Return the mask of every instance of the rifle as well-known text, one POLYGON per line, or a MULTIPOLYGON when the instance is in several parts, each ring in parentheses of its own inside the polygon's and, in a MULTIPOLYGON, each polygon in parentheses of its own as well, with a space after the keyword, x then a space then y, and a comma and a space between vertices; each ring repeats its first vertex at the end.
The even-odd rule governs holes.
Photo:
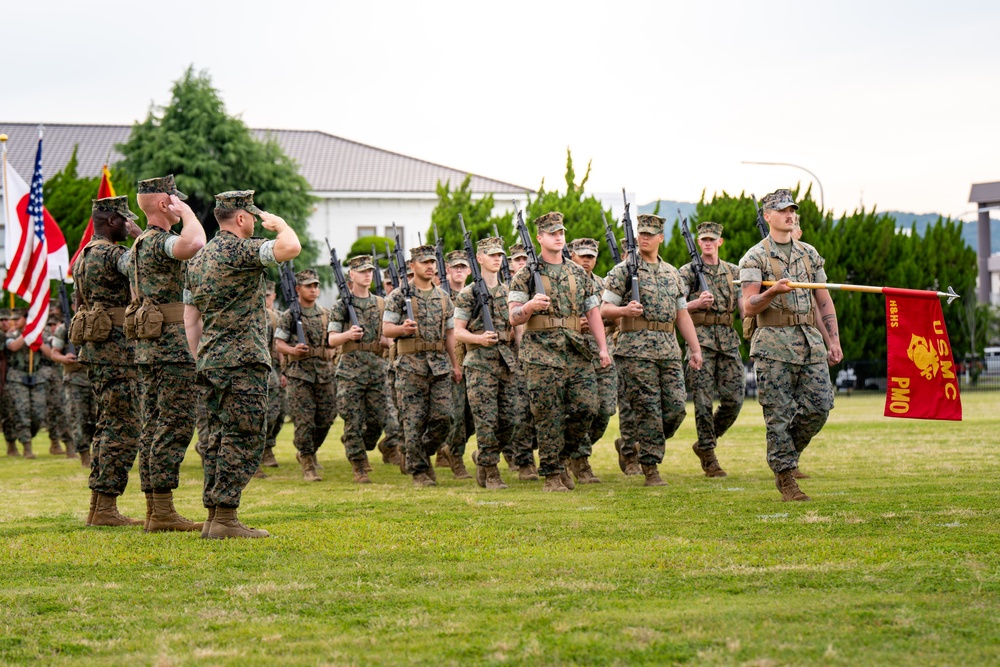
POLYGON ((682 234, 686 243, 691 260, 692 268, 698 281, 702 292, 710 291, 705 277, 704 268, 704 263, 697 246, 687 224, 687 219, 682 216, 678 207, 678 217, 680 221, 682 234))
POLYGON ((393 255, 388 241, 386 241, 386 252, 389 274, 394 289, 398 288, 400 283, 398 267, 395 263, 393 255))
POLYGON ((571 254, 568 248, 568 244, 564 244, 561 253, 563 260, 567 262, 572 261, 571 254))
POLYGON ((545 294, 540 272, 540 264, 534 246, 520 210, 517 205, 516 200, 512 200, 516 213, 516 227, 521 241, 524 246, 528 259, 526 266, 530 270, 531 280, 535 294, 545 294))
POLYGON ((470 264, 475 305, 472 314, 473 319, 477 312, 481 312, 485 331, 490 332, 495 332, 495 328, 490 310, 491 296, 487 285, 486 285, 476 258, 476 254, 472 244, 471 237, 465 226, 463 216, 459 213, 459 219, 464 238, 465 250, 470 264))
POLYGON ((290 260, 282 264, 280 274, 280 284, 283 298, 288 306, 298 343, 304 345, 308 344, 304 331, 302 323, 302 312, 295 288, 296 284, 292 261, 290 260))
POLYGON ((764 220, 762 208, 758 206, 758 204, 755 195, 751 194, 756 217, 755 223, 761 235, 762 239, 767 237, 769 233, 769 228, 765 220, 764 220))
POLYGON ((448 280, 444 256, 444 250, 443 241, 439 235, 436 223, 433 224, 435 235, 435 252, 437 261, 440 286, 450 297, 452 293, 448 280))
POLYGON ((380 269, 378 265, 378 257, 374 242, 371 245, 371 252, 375 270, 374 269, 373 284, 375 285, 374 292, 377 296, 384 298, 386 296, 380 269))
POLYGON ((612 255, 613 261, 615 265, 616 265, 622 262, 621 253, 618 243, 611 225, 605 217, 602 210, 602 218, 604 218, 605 226, 605 236, 612 255))
MULTIPOLYGON (((505 249, 500 269, 500 278, 505 284, 509 284, 512 277, 510 267, 505 249)), ((495 237, 503 239, 499 234, 495 222, 493 225, 493 232, 495 237)))
POLYGON ((65 354, 76 354, 76 350, 74 345, 69 339, 70 326, 71 322, 71 314, 69 301, 67 292, 63 278, 62 269, 60 265, 59 272, 58 296, 60 308, 63 314, 63 323, 65 330, 64 339, 65 337, 65 354))
POLYGON ((393 232, 395 240, 395 256, 398 269, 399 287, 402 291, 406 311, 407 319, 414 321, 412 306, 412 299, 413 293, 406 275, 406 264, 404 250, 401 239, 394 223, 393 224, 393 232))
POLYGON ((331 248, 327 238, 326 241, 330 254, 330 264, 334 273, 340 297, 345 303, 350 321, 352 326, 360 327, 354 305, 354 295, 350 291, 335 249, 331 248))
POLYGON ((626 287, 631 289, 631 300, 641 303, 639 293, 638 275, 639 263, 639 255, 637 243, 630 215, 630 205, 623 187, 624 212, 622 222, 625 233, 625 250, 628 254, 628 258, 626 262, 628 275, 626 282, 626 287))

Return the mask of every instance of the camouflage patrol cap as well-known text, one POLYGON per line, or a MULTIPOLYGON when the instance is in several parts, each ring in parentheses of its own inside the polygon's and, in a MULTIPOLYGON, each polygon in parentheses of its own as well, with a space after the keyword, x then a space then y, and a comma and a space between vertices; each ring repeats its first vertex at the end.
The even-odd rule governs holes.
POLYGON ((176 196, 182 200, 188 200, 187 195, 179 191, 176 186, 174 175, 172 174, 166 176, 138 181, 138 194, 150 194, 163 193, 176 196))
POLYGON ((134 220, 139 219, 137 215, 130 211, 128 204, 128 196, 118 196, 92 200, 93 212, 115 213, 129 220, 134 220))
POLYGON ((449 252, 445 257, 447 267, 458 266, 469 266, 468 258, 464 250, 457 250, 449 252))
POLYGON ((391 282, 392 278, 392 275, 388 267, 381 272, 383 282, 391 282))
POLYGON ((4 309, 0 309, 0 321, 7 320, 11 320, 12 316, 11 310, 7 308, 2 308, 4 309))
POLYGON ((406 274, 408 278, 412 278, 414 274, 414 270, 411 264, 407 264, 406 270, 406 274))
POLYGON ((436 247, 429 245, 422 245, 410 248, 410 261, 420 263, 430 260, 436 260, 436 247))
POLYGON ((374 270, 373 258, 369 255, 358 255, 348 260, 348 268, 352 271, 362 271, 371 269, 374 270))
POLYGON ((276 283, 271 280, 265 280, 265 294, 276 294, 276 283))
POLYGON ((536 218, 533 222, 538 232, 543 233, 552 233, 561 230, 565 230, 564 217, 561 212, 553 211, 536 218))
POLYGON ((485 255, 504 254, 503 240, 498 237, 489 237, 480 240, 477 244, 477 252, 485 255))
POLYGON ((523 258, 527 258, 527 253, 524 245, 520 243, 510 245, 508 256, 512 259, 523 258))
POLYGON ((575 254, 582 256, 590 256, 597 257, 599 253, 599 247, 598 243, 595 239, 587 238, 576 238, 570 245, 570 251, 575 254))
POLYGON ((296 272, 296 284, 303 286, 315 284, 319 284, 318 274, 315 270, 309 269, 296 272))
POLYGON ((761 202, 763 210, 782 210, 791 207, 798 211, 798 206, 795 202, 789 189, 779 189, 774 192, 766 195, 762 198, 761 202))
POLYGON ((717 239, 721 238, 723 229, 721 224, 709 221, 707 221, 699 224, 697 228, 697 238, 700 239, 704 238, 717 239))
POLYGON ((11 310, 11 319, 26 318, 27 316, 27 309, 23 308, 15 308, 11 310))
POLYGON ((648 214, 641 214, 637 216, 637 233, 664 234, 664 227, 665 219, 656 215, 648 214))
POLYGON ((243 191, 230 191, 221 193, 215 195, 216 202, 215 209, 244 210, 258 217, 263 212, 253 203, 254 190, 245 190, 243 191))
POLYGON ((59 317, 55 315, 50 314, 47 319, 47 325, 57 325, 61 323, 61 321, 59 317))

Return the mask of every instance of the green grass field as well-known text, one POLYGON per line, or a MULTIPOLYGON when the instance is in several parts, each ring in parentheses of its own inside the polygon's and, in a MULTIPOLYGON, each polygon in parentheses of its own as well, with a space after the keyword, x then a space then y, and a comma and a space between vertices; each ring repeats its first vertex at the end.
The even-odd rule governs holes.
MULTIPOLYGON (((511 489, 493 493, 439 471, 439 487, 421 490, 375 455, 372 486, 353 485, 340 441, 340 420, 320 455, 325 481, 306 486, 294 463, 290 423, 283 430, 277 454, 281 466, 268 480, 254 480, 245 492, 241 518, 273 533, 272 539, 215 542, 190 534, 144 534, 140 528, 85 528, 88 492, 80 463, 41 454, 36 461, 0 458, 0 664, 189 665, 549 664, 962 665, 1000 663, 1000 474, 998 394, 967 394, 964 423, 883 419, 881 397, 839 397, 829 423, 802 458, 809 503, 782 503, 765 462, 761 408, 751 399, 719 450, 729 478, 706 479, 690 449, 695 434, 692 407, 661 468, 670 486, 650 490, 619 473, 613 448, 616 420, 595 453, 594 468, 605 482, 564 494, 541 494, 541 483, 517 482, 500 466, 511 489)), ((189 518, 202 519, 200 465, 192 447, 183 469, 177 505, 189 518)), ((144 513, 135 474, 119 506, 135 517, 144 513)), ((39 436, 36 449, 47 450, 47 439, 39 436)))

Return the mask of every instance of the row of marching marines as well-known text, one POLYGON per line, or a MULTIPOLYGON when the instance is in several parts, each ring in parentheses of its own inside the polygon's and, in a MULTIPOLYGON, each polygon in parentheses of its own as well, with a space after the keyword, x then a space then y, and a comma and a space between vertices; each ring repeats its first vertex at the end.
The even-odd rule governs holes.
MULTIPOLYGON (((742 408, 745 378, 734 321, 738 315, 750 340, 767 431, 767 460, 783 500, 809 500, 798 484, 800 455, 825 422, 834 401, 827 366, 841 359, 835 308, 826 290, 791 289, 788 282, 825 282, 823 258, 799 237, 797 206, 786 189, 764 196, 757 214, 763 241, 747 251, 738 266, 719 259, 724 227, 706 220, 693 235, 681 221, 692 261, 678 269, 659 258, 665 220, 653 214, 631 217, 626 203, 620 240, 608 224, 606 241, 616 265, 603 279, 593 273, 600 247, 594 238, 565 239, 573 222, 552 211, 533 220, 534 236, 517 212, 518 243, 507 247, 497 235, 476 241, 465 231, 464 248, 446 254, 441 244, 386 248, 390 267, 380 274, 372 255, 353 256, 344 268, 330 251, 340 297, 330 309, 317 305, 320 279, 314 270, 293 271, 292 262, 302 249, 295 233, 281 218, 255 207, 251 190, 217 194, 214 213, 221 231, 210 241, 170 175, 138 182, 138 204, 148 223, 141 231, 125 196, 93 200, 94 235, 74 264, 75 314, 68 324, 55 323, 43 355, 63 365, 71 441, 91 472, 88 526, 143 525, 146 532, 191 531, 209 539, 268 537, 268 531, 245 526, 236 515, 248 480, 278 465, 272 448, 287 415, 293 421, 296 460, 306 481, 321 481, 318 454, 338 414, 344 421, 342 441, 355 483, 371 483, 368 452, 379 450, 384 464, 396 466, 419 488, 436 486, 436 466, 493 492, 507 488, 499 467, 502 457, 511 476, 523 481, 542 481, 545 492, 568 492, 578 484, 600 484, 589 459, 617 410, 621 434, 614 439, 621 473, 643 477, 645 486, 664 486, 659 470, 666 444, 686 416, 686 396, 693 394, 698 438, 691 447, 705 477, 725 477, 715 448, 742 408), (202 522, 180 516, 173 503, 181 465, 196 428, 204 473, 202 522), (143 520, 122 515, 116 506, 136 459, 147 511, 143 520), (266 279, 268 267, 279 267, 286 311, 274 311, 275 284, 266 279), (466 444, 475 433, 474 475, 465 468, 466 444), (275 239, 253 237, 258 221, 275 239)), ((34 392, 31 374, 10 363, 4 406, 34 392)), ((7 334, 6 354, 13 357, 25 344, 14 319, 7 334)), ((17 455, 15 427, 7 430, 8 454, 17 455)), ((28 455, 34 421, 25 430, 28 455)))

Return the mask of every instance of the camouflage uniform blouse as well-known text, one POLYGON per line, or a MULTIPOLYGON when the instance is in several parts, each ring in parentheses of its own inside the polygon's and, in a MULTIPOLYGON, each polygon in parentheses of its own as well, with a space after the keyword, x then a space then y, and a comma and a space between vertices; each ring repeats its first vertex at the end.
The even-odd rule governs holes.
MULTIPOLYGON (((334 378, 334 370, 332 359, 315 357, 295 359, 290 355, 285 355, 286 359, 284 376, 318 384, 332 382, 334 378)), ((315 305, 309 309, 302 309, 302 324, 307 344, 311 350, 329 350, 327 343, 327 326, 331 319, 328 312, 320 306, 315 305)), ((279 319, 275 337, 284 341, 293 347, 298 344, 297 334, 291 333, 295 330, 290 309, 286 310, 279 319)))
MULTIPOLYGON (((738 300, 741 295, 741 288, 732 281, 738 280, 739 270, 737 265, 721 260, 718 265, 704 265, 705 277, 709 290, 715 298, 713 304, 708 310, 690 311, 692 313, 710 313, 718 315, 734 314, 734 318, 739 317, 738 300)), ((740 344, 739 336, 732 325, 715 324, 695 327, 701 348, 723 352, 737 352, 740 344)), ((680 268, 682 294, 686 300, 696 298, 701 292, 692 264, 688 263, 680 268)))
MULTIPOLYGON (((63 368, 63 382, 70 384, 87 387, 91 386, 90 382, 84 367, 78 363, 72 363, 68 364, 62 364, 63 368)), ((65 324, 60 324, 54 333, 50 344, 53 350, 63 352, 66 347, 67 336, 65 324)))
MULTIPOLYGON (((824 267, 825 261, 811 245, 794 241, 789 260, 769 235, 767 239, 771 249, 769 254, 763 240, 751 248, 741 260, 739 265, 741 282, 746 283, 776 280, 769 257, 775 258, 781 270, 781 278, 788 278, 796 282, 826 282, 827 278, 824 267), (807 271, 806 257, 811 264, 812 272, 807 271)), ((819 330, 813 326, 798 325, 787 327, 758 327, 751 340, 750 356, 797 364, 809 364, 825 362, 827 353, 819 330)), ((772 309, 785 309, 795 313, 806 314, 812 309, 812 290, 796 289, 772 300, 768 307, 772 309)))
MULTIPOLYGON (((418 327, 418 334, 424 342, 433 343, 445 340, 445 330, 454 328, 454 306, 450 298, 437 286, 429 290, 423 291, 413 288, 412 306, 418 327)), ((397 354, 394 365, 395 370, 403 370, 421 375, 441 375, 451 372, 452 366, 447 350, 418 352, 414 354, 397 354)), ((406 318, 405 302, 401 289, 396 289, 387 297, 383 321, 400 325, 406 318)), ((396 338, 397 342, 408 338, 396 338)))
POLYGON ((202 315, 203 327, 196 362, 197 370, 238 367, 254 364, 270 365, 270 355, 266 338, 265 293, 265 267, 279 265, 274 256, 274 241, 261 238, 243 239, 228 231, 222 230, 212 239, 189 261, 184 294, 184 303, 196 306, 202 315))
MULTIPOLYGON (((107 308, 126 308, 132 299, 127 275, 131 254, 124 246, 116 244, 96 233, 92 241, 76 261, 72 272, 86 308, 99 302, 107 308)), ((134 361, 133 346, 125 338, 123 328, 112 326, 108 340, 101 342, 83 342, 78 351, 79 362, 87 364, 122 365, 132 365, 134 361)))
MULTIPOLYGON (((147 296, 158 305, 182 302, 185 275, 187 262, 175 259, 173 255, 173 248, 179 238, 177 234, 151 225, 135 240, 132 250, 133 259, 130 268, 133 290, 138 296, 147 296), (134 274, 137 263, 139 274, 138 279, 134 274)), ((153 339, 139 339, 135 341, 135 351, 136 363, 142 364, 163 363, 194 363, 187 341, 183 322, 169 324, 163 323, 161 337, 153 339)))
MULTIPOLYGON (((674 267, 658 257, 655 265, 640 260, 638 274, 640 301, 643 307, 642 317, 649 321, 660 322, 676 322, 678 311, 686 310, 686 300, 683 295, 680 273, 674 267)), ((655 360, 678 360, 682 358, 675 332, 647 330, 619 331, 615 346, 615 356, 655 360)), ((631 301, 631 289, 626 288, 628 273, 626 262, 614 266, 606 277, 603 301, 619 307, 631 301)))
MULTIPOLYGON (((567 261, 560 264, 550 264, 540 259, 540 274, 549 280, 551 287, 547 292, 551 304, 548 310, 533 314, 560 318, 581 317, 600 304, 600 294, 585 270, 574 263, 567 261), (571 303, 570 274, 572 274, 576 289, 575 304, 571 303)), ((566 356, 575 352, 589 359, 593 356, 585 336, 581 332, 571 329, 525 330, 522 338, 519 359, 525 363, 546 365, 556 368, 567 368, 566 356)), ((507 303, 527 303, 531 298, 531 273, 526 265, 512 279, 507 303)))
MULTIPOLYGON (((384 381, 384 369, 381 351, 377 354, 363 350, 357 350, 340 355, 336 371, 337 378, 343 378, 365 384, 384 381)), ((382 312, 385 302, 380 310, 378 297, 370 294, 365 298, 354 297, 354 307, 359 325, 363 330, 363 337, 356 343, 367 344, 379 344, 381 337, 382 312)), ((330 320, 328 330, 335 333, 342 333, 351 327, 345 300, 339 299, 330 310, 330 320)))
MULTIPOLYGON (((30 373, 35 376, 35 383, 43 383, 47 380, 44 375, 38 375, 41 368, 39 361, 43 356, 40 351, 32 352, 26 343, 17 352, 6 348, 8 379, 20 382, 30 373)), ((17 339, 21 334, 21 330, 13 329, 6 333, 5 349, 6 344, 17 339)))
MULTIPOLYGON (((516 370, 517 358, 512 346, 514 333, 509 321, 509 310, 507 301, 508 289, 502 281, 498 281, 497 287, 490 288, 490 312, 497 335, 508 334, 508 342, 498 341, 497 345, 490 347, 478 347, 467 351, 463 366, 487 372, 495 372, 503 364, 512 371, 516 370)), ((473 291, 474 285, 470 284, 462 289, 456 297, 455 310, 455 319, 466 322, 468 332, 479 332, 484 330, 482 313, 478 311, 473 319, 472 314, 476 303, 473 291)))

